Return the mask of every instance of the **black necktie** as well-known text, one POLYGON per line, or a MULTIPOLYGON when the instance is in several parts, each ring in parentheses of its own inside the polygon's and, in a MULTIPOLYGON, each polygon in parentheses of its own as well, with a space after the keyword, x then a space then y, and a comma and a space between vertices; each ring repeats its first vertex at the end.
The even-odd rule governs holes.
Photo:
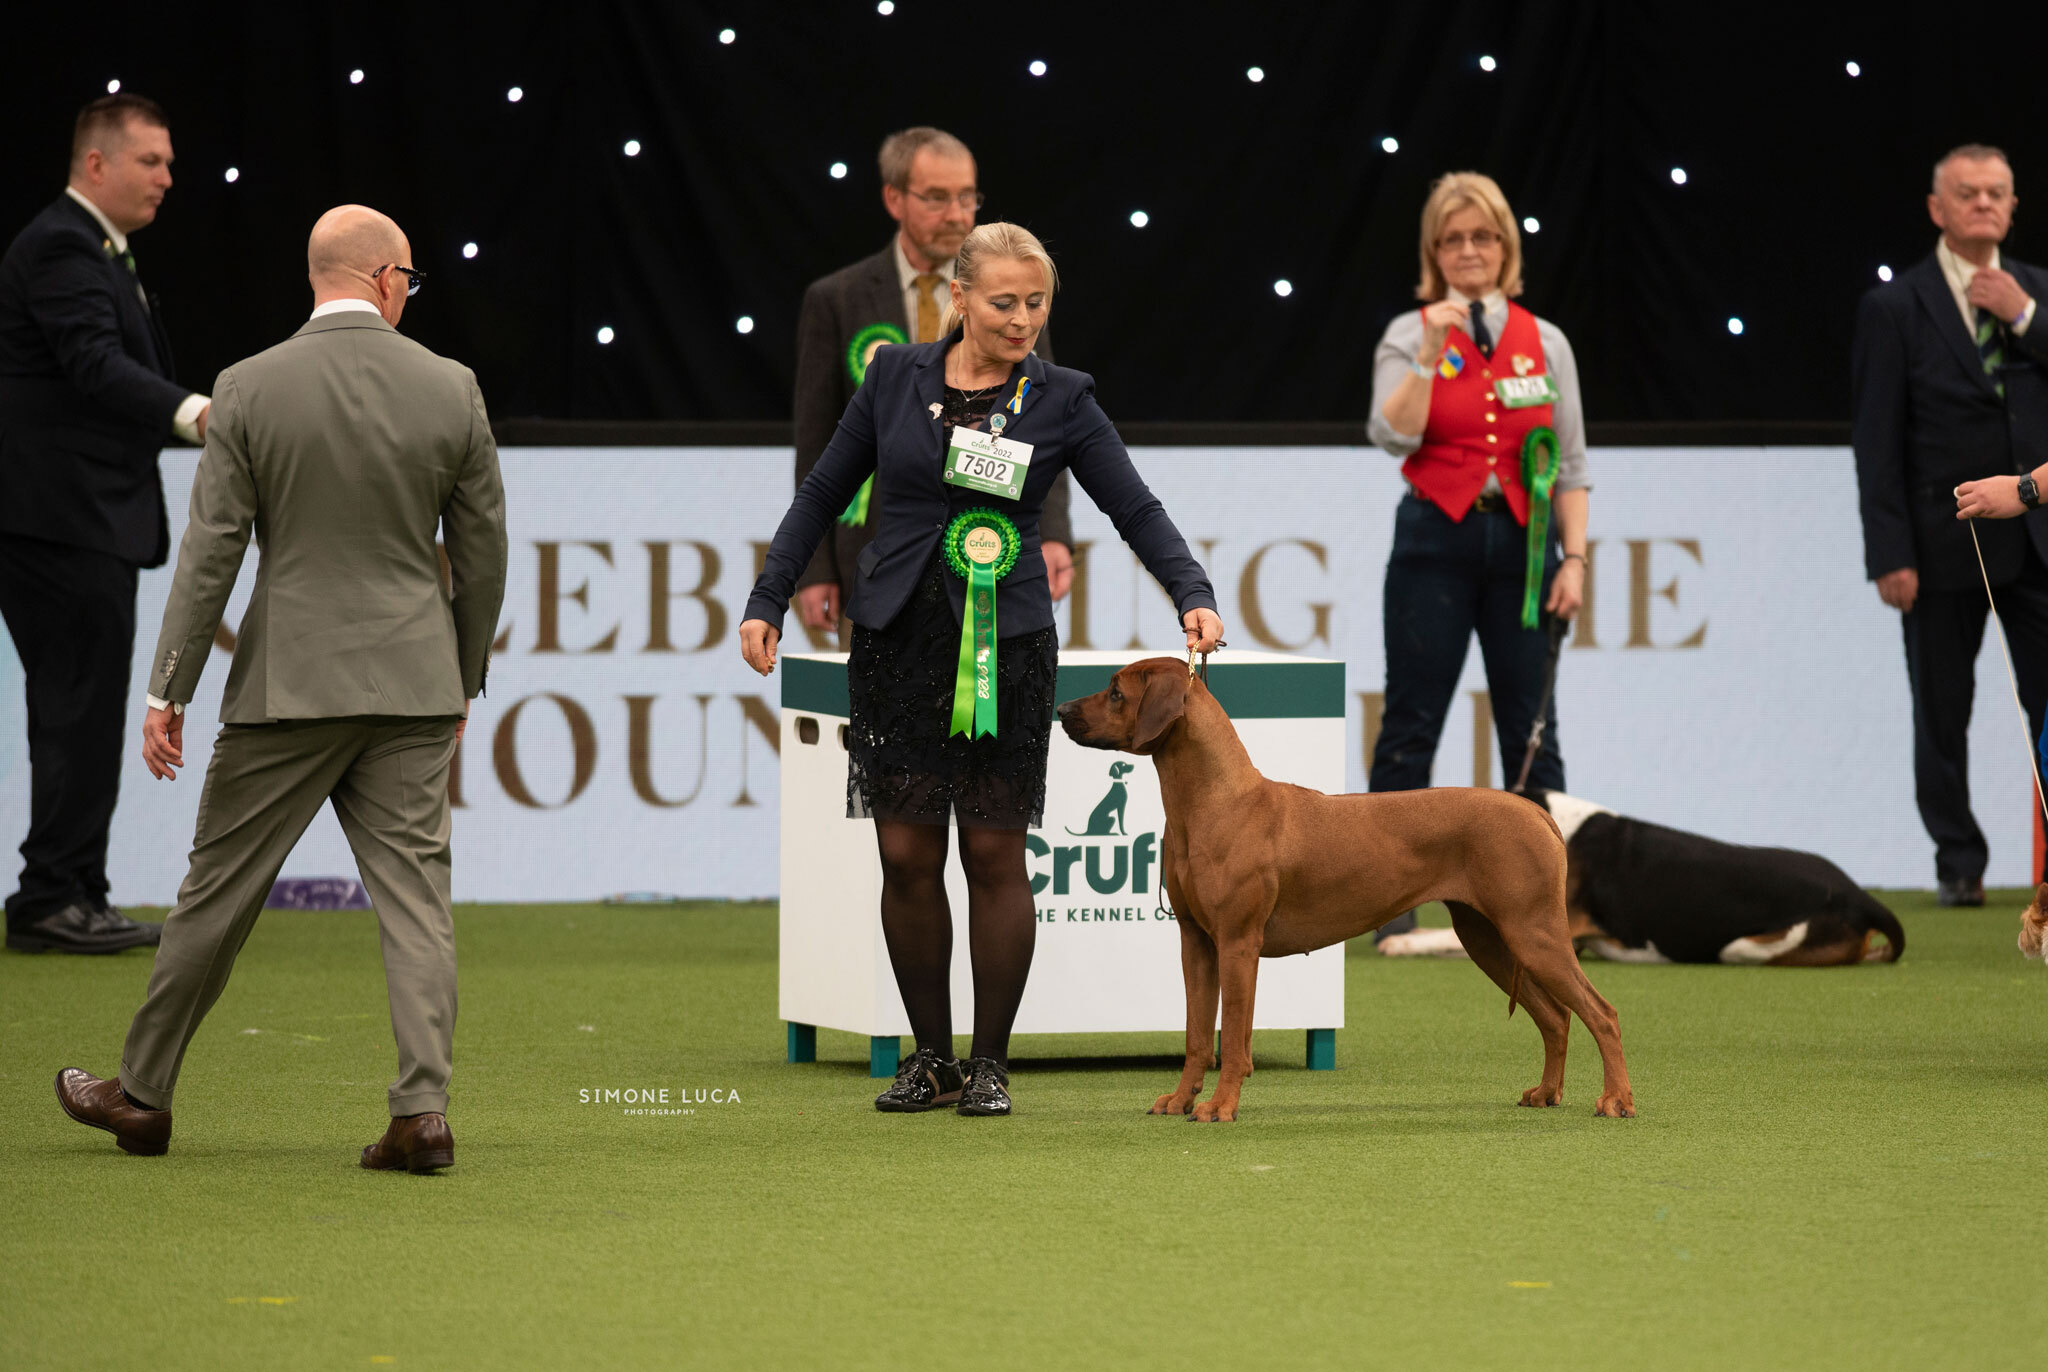
POLYGON ((1493 341, 1484 317, 1484 307, 1481 301, 1475 300, 1470 302, 1471 337, 1483 355, 1490 358, 1493 350, 1493 341))

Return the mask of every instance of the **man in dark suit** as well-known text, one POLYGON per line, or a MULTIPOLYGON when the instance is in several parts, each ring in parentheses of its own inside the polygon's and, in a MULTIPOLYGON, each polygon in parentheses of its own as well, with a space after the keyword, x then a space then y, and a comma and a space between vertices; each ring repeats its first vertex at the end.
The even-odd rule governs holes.
MULTIPOLYGON (((795 405, 795 481, 799 487, 831 439, 878 346, 938 340, 957 253, 983 201, 973 157, 962 141, 936 128, 921 125, 889 135, 878 156, 885 206, 899 230, 883 250, 812 283, 806 290, 799 322, 795 405)), ((873 536, 865 487, 820 545, 800 581, 796 601, 799 621, 816 645, 825 646, 823 635, 843 627, 843 613, 851 597, 859 554, 873 536)), ((1049 585, 1055 602, 1068 592, 1072 576, 1070 484, 1063 474, 1046 501, 1043 524, 1049 585)), ((1048 340, 1042 333, 1035 351, 1046 360, 1053 358, 1048 340)))
POLYGON ((1868 571, 1885 603, 1901 611, 1914 718, 1916 794, 1923 820, 1936 846, 1936 873, 1942 905, 1980 905, 1988 847, 1969 807, 1967 731, 1974 694, 1974 667, 1985 627, 1987 576, 2009 639, 2020 695, 2037 738, 2048 710, 2048 513, 2024 499, 2025 517, 2006 522, 1959 522, 1957 487, 1978 478, 1996 478, 2026 496, 2021 477, 2048 462, 2048 325, 2037 318, 2036 301, 2048 291, 2048 273, 1999 255, 2015 206, 2012 171, 2002 151, 1966 144, 1938 162, 1927 207, 1942 235, 1932 255, 1863 298, 1853 344, 1854 439, 1868 571), (1972 541, 1973 526, 1981 544, 1983 569, 1972 541))
POLYGON ((31 769, 30 820, 19 887, 6 901, 6 947, 18 951, 108 952, 158 942, 159 926, 128 921, 109 905, 105 855, 118 786, 132 660, 138 568, 163 566, 168 554, 168 526, 157 459, 173 436, 195 443, 203 438, 209 400, 177 384, 157 301, 141 284, 128 236, 153 222, 171 182, 172 149, 163 110, 140 96, 120 94, 93 101, 76 119, 67 191, 19 232, 0 262, 0 607, 25 673, 31 769))

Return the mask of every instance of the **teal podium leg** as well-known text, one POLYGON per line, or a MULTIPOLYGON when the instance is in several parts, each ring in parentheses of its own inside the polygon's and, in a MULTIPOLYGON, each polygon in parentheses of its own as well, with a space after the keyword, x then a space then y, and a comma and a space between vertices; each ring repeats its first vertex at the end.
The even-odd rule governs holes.
POLYGON ((1306 1034, 1306 1065, 1309 1070, 1333 1070, 1335 1065, 1335 1030, 1327 1029, 1309 1029, 1306 1034))
POLYGON ((871 1040, 870 1063, 870 1078, 889 1078, 894 1076, 899 1066, 900 1052, 900 1039, 896 1036, 872 1036, 871 1040))
POLYGON ((788 1021, 787 1026, 787 1063, 812 1063, 816 1061, 816 1026, 788 1021))

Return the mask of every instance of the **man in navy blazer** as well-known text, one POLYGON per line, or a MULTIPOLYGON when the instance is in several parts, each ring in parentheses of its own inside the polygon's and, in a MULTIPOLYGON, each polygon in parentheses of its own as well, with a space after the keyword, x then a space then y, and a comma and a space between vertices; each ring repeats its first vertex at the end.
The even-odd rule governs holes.
POLYGON ((0 262, 0 608, 25 672, 31 767, 30 821, 19 888, 6 899, 6 947, 19 951, 107 952, 156 942, 159 926, 128 921, 107 903, 106 848, 118 787, 132 661, 138 568, 164 565, 169 535, 157 457, 167 440, 202 441, 208 400, 176 383, 158 301, 142 287, 128 236, 152 222, 171 181, 172 151, 164 111, 139 95, 119 94, 92 101, 75 122, 68 188, 17 235, 0 262))
MULTIPOLYGON (((1019 501, 992 502, 986 495, 942 481, 944 442, 940 421, 947 349, 961 338, 959 329, 937 342, 879 349, 836 434, 804 481, 771 544, 743 617, 778 629, 811 553, 871 471, 876 475, 871 518, 875 537, 860 554, 847 616, 872 630, 886 627, 908 602, 932 553, 955 513, 996 502, 1018 527, 1022 549, 1015 568, 997 584, 997 623, 1006 638, 1055 623, 1040 535, 1040 515, 1055 479, 1069 469, 1181 612, 1217 608, 1208 578, 1135 468, 1111 422, 1095 400, 1092 376, 1026 355, 1014 374, 1031 379, 1029 398, 1003 435, 1034 447, 1019 501)), ((965 583, 947 578, 955 613, 964 615, 965 583)))
POLYGON ((1853 339, 1853 443, 1858 471, 1867 572, 1885 603, 1900 611, 1913 704, 1916 794, 1923 821, 1936 846, 1936 876, 1942 905, 1980 905, 1988 849, 1969 806, 1967 732, 1975 690, 1974 667, 1985 627, 1987 576, 2008 636, 2022 700, 2037 738, 2048 710, 2048 512, 2036 508, 2017 520, 1958 521, 1955 487, 1974 478, 2028 473, 2048 460, 2048 323, 2037 318, 2037 301, 2048 293, 2048 274, 2000 254, 2015 205, 2011 165, 1997 148, 1966 144, 1937 163, 1928 212, 1942 233, 1933 255, 1864 296, 1853 339), (1981 573, 1972 528, 1983 550, 1981 573))

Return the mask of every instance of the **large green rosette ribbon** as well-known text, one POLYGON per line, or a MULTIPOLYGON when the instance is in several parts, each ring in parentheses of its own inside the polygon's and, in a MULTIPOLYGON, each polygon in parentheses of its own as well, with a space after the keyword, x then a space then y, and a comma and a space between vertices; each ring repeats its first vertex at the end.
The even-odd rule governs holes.
MULTIPOLYGON (((887 321, 878 321, 859 330, 848 343, 845 360, 850 377, 857 390, 864 382, 865 372, 875 350, 884 345, 903 344, 908 341, 905 331, 899 326, 887 321)), ((852 527, 864 526, 868 518, 873 486, 872 474, 863 484, 851 502, 838 518, 838 523, 852 527)))
POLYGON ((1539 606, 1549 534, 1552 489, 1560 468, 1559 442, 1554 429, 1543 425, 1528 432, 1521 453, 1522 479, 1529 498, 1525 586, 1521 617, 1522 628, 1533 629, 1538 625, 1539 606))
POLYGON ((997 734, 996 621, 997 582, 1014 568, 1021 549, 1021 536, 1010 518, 993 509, 975 508, 958 514, 945 529, 942 547, 950 569, 966 583, 961 639, 949 736, 967 733, 972 738, 997 734))

